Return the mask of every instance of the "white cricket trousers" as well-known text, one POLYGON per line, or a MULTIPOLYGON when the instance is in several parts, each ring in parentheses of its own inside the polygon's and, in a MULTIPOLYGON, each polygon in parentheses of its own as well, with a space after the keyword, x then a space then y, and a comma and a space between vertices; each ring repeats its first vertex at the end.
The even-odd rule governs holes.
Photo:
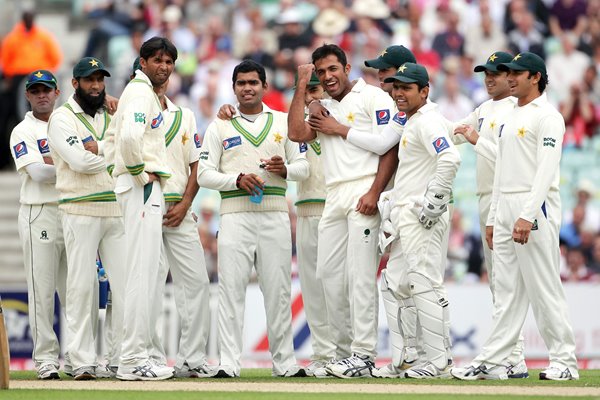
MULTIPOLYGON (((206 347, 208 338, 210 322, 209 295, 209 280, 205 262, 204 253, 190 209, 178 227, 163 227, 163 246, 157 287, 155 291, 153 310, 162 310, 166 277, 170 269, 174 288, 174 297, 178 315, 180 332, 179 347, 176 359, 175 367, 181 369, 185 363, 192 369, 200 366, 206 363, 206 347)), ((159 313, 151 313, 154 323, 158 328, 153 337, 153 348, 150 353, 152 357, 166 363, 166 359, 158 331, 163 325, 156 322, 159 313)), ((172 207, 174 203, 167 203, 167 210, 172 207)))
POLYGON ((297 218, 296 244, 299 273, 304 309, 311 334, 311 343, 313 351, 312 360, 321 361, 328 361, 335 357, 335 345, 332 341, 329 332, 327 310, 325 306, 325 290, 322 280, 316 277, 317 263, 318 237, 318 226, 321 216, 307 216, 297 218))
POLYGON ((427 360, 433 362, 439 368, 445 368, 448 359, 452 358, 449 347, 449 314, 446 306, 440 307, 444 300, 447 304, 447 296, 444 284, 444 267, 446 263, 447 240, 449 225, 449 212, 442 214, 436 223, 429 229, 425 229, 418 219, 419 208, 406 205, 394 207, 391 214, 391 220, 394 227, 397 231, 398 240, 394 241, 391 248, 385 276, 388 286, 398 299, 401 305, 400 318, 402 318, 402 311, 408 307, 402 302, 415 306, 421 328, 423 346, 427 360))
POLYGON ((239 374, 241 366, 242 338, 246 291, 253 265, 256 270, 259 286, 264 298, 269 346, 273 361, 273 375, 283 375, 296 362, 293 346, 293 337, 291 321, 291 233, 288 212, 272 211, 264 212, 249 212, 229 213, 221 215, 220 228, 218 235, 218 274, 219 300, 218 321, 220 365, 232 367, 239 374))
POLYGON ((569 320, 567 305, 559 273, 559 231, 561 215, 560 197, 558 192, 550 191, 544 204, 536 216, 537 229, 531 231, 528 243, 521 245, 512 240, 512 231, 524 204, 529 197, 529 193, 501 193, 498 200, 494 229, 493 246, 493 267, 492 276, 495 290, 494 315, 492 333, 485 343, 481 354, 475 359, 474 364, 500 365, 511 353, 517 342, 530 305, 537 323, 539 331, 549 351, 550 365, 565 368, 577 369, 574 335, 569 320))
MULTIPOLYGON (((123 222, 120 217, 98 217, 63 213, 63 226, 68 264, 67 287, 66 316, 68 344, 67 348, 73 370, 83 367, 94 367, 98 364, 95 343, 98 321, 98 277, 96 267, 96 256, 100 255, 102 262, 111 282, 113 323, 121 323, 123 316, 123 270, 127 267, 123 264, 125 251, 124 241, 123 222)), ((122 335, 116 330, 114 340, 121 340, 122 335)))
POLYGON ((347 357, 352 353, 375 358, 377 353, 378 304, 377 271, 380 258, 377 251, 380 220, 379 212, 371 217, 355 211, 359 198, 368 192, 373 181, 373 176, 349 182, 328 186, 325 207, 319 226, 319 234, 317 276, 321 278, 324 284, 327 313, 329 320, 330 338, 337 346, 336 355, 337 359, 347 357))
MULTIPOLYGON (((495 290, 494 283, 492 279, 493 271, 493 256, 492 251, 487 244, 485 235, 486 224, 491 205, 492 195, 491 193, 485 193, 479 195, 479 217, 482 243, 484 254, 484 263, 488 276, 488 280, 493 302, 495 302, 495 290)), ((513 350, 507 360, 508 364, 515 365, 524 360, 524 338, 521 331, 518 340, 513 350)))
POLYGON ((152 300, 155 295, 152 291, 156 289, 160 262, 162 243, 162 217, 164 213, 164 202, 162 190, 159 181, 154 181, 146 186, 146 200, 144 186, 134 185, 130 174, 122 174, 117 177, 115 192, 122 211, 125 230, 126 255, 125 302, 124 336, 121 348, 120 366, 130 367, 140 365, 149 360, 148 350, 152 345, 152 336, 155 330, 155 326, 151 325, 150 313, 157 313, 161 311, 152 309, 152 300))
POLYGON ((52 364, 59 366, 59 358, 60 350, 59 341, 53 329, 55 301, 54 293, 57 292, 63 311, 66 297, 67 260, 61 220, 61 214, 56 204, 27 205, 23 204, 20 208, 18 219, 18 228, 23 250, 23 256, 28 292, 28 305, 30 328, 33 344, 33 351, 32 358, 37 368, 43 364, 52 364))

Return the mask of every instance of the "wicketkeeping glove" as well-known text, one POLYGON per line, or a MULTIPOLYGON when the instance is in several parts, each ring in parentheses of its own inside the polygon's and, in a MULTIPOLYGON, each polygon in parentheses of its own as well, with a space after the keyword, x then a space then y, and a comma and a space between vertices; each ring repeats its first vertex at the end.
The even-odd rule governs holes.
POLYGON ((419 222, 427 229, 429 229, 436 224, 440 216, 447 210, 447 206, 450 198, 451 189, 440 185, 434 182, 430 182, 424 196, 423 207, 419 215, 419 222))

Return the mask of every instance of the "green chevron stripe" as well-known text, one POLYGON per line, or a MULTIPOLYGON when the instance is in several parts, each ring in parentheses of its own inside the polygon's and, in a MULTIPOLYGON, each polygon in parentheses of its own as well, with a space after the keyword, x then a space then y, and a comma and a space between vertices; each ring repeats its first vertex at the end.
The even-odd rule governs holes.
POLYGON ((59 202, 60 204, 80 202, 116 202, 116 194, 112 191, 106 191, 108 192, 103 192, 86 195, 72 198, 60 199, 59 202))
MULTIPOLYGON (((251 196, 245 190, 239 189, 238 190, 228 191, 220 191, 221 199, 226 199, 238 197, 251 196)), ((263 191, 263 195, 280 196, 285 196, 287 190, 284 188, 272 186, 266 186, 263 191)))
POLYGON ((132 176, 136 176, 140 174, 144 171, 145 166, 144 162, 143 164, 141 164, 133 166, 126 166, 126 167, 128 171, 132 176))
POLYGON ((269 112, 267 115, 267 119, 266 123, 264 127, 257 137, 254 136, 243 127, 236 118, 232 119, 231 122, 235 129, 241 134, 256 147, 260 146, 267 136, 272 127, 273 123, 273 115, 269 112))
POLYGON ((180 108, 178 108, 178 109, 175 113, 175 117, 171 126, 165 135, 165 141, 167 148, 177 134, 181 126, 182 120, 182 112, 180 108))
POLYGON ((311 143, 310 144, 311 148, 314 150, 317 155, 321 155, 321 147, 320 142, 316 141, 315 141, 311 143))
POLYGON ((82 113, 76 113, 68 102, 63 105, 72 112, 86 128, 90 133, 94 136, 95 140, 99 141, 103 140, 106 131, 110 123, 111 118, 105 109, 104 113, 104 124, 102 134, 98 135, 95 129, 83 115, 82 113))

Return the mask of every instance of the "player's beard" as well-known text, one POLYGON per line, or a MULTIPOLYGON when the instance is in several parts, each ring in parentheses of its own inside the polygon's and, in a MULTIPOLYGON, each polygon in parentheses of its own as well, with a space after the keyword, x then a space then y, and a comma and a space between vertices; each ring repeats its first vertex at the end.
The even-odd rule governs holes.
POLYGON ((92 96, 86 93, 79 87, 75 89, 75 95, 77 99, 79 104, 84 112, 90 116, 94 117, 98 110, 102 108, 104 105, 106 94, 105 90, 102 91, 99 96, 92 96))

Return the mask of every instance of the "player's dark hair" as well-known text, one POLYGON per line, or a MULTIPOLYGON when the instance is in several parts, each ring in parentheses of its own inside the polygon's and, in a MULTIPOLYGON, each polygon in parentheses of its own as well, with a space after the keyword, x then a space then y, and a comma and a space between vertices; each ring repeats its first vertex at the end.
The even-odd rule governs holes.
MULTIPOLYGON (((540 94, 542 94, 545 90, 549 82, 548 78, 543 76, 545 75, 540 73, 541 76, 539 81, 538 82, 538 89, 540 94)), ((528 79, 532 78, 537 72, 529 71, 528 72, 528 79)))
POLYGON ((152 38, 143 43, 140 49, 140 57, 148 60, 156 54, 161 52, 170 55, 174 62, 177 59, 178 53, 177 49, 173 43, 169 39, 162 37, 152 37, 152 38))
POLYGON ((325 44, 315 50, 312 54, 312 62, 313 64, 318 60, 322 59, 330 55, 334 55, 342 65, 344 68, 347 64, 347 58, 345 52, 338 46, 334 44, 325 44))
POLYGON ((233 69, 232 81, 234 86, 236 81, 238 73, 246 73, 255 71, 258 75, 261 82, 262 82, 263 87, 266 83, 266 72, 264 67, 260 64, 252 60, 248 59, 244 60, 233 69))

